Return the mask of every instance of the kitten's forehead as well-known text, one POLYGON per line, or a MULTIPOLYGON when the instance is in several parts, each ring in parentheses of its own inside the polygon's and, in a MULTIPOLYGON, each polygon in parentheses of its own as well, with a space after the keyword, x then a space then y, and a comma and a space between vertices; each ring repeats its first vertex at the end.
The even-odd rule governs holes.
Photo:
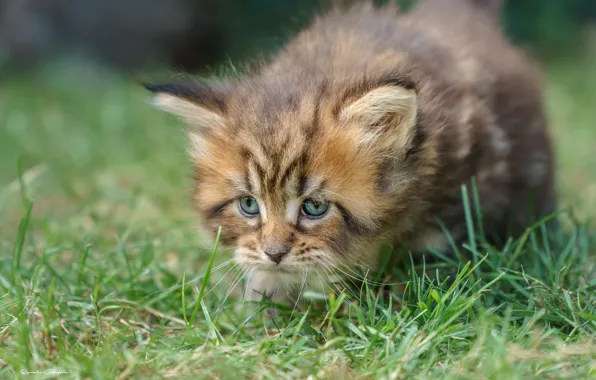
POLYGON ((241 144, 241 152, 245 165, 246 174, 245 179, 249 192, 259 195, 276 204, 280 205, 290 199, 302 196, 305 192, 308 178, 313 176, 309 171, 311 158, 310 149, 305 140, 298 133, 289 133, 285 127, 281 129, 286 129, 286 133, 269 134, 266 139, 253 135, 247 135, 241 144))
POLYGON ((295 197, 303 194, 308 183, 312 181, 313 173, 309 170, 316 159, 321 143, 316 136, 321 128, 320 106, 311 91, 300 93, 294 90, 281 91, 279 87, 270 88, 264 87, 251 89, 255 92, 250 96, 248 89, 243 89, 231 106, 230 127, 235 135, 238 148, 246 165, 248 182, 251 192, 290 197, 295 197))
POLYGON ((261 131, 270 134, 277 134, 280 130, 280 124, 284 124, 289 121, 296 125, 304 125, 316 123, 323 103, 328 94, 328 86, 325 79, 306 79, 304 73, 280 74, 265 73, 260 76, 249 78, 238 84, 228 100, 228 111, 234 119, 235 124, 242 128, 258 128, 256 132, 261 131))

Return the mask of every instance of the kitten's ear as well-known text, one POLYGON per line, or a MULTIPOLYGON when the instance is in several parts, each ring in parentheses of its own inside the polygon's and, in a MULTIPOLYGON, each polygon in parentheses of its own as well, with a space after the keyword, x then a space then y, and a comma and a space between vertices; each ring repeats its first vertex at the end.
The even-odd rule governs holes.
POLYGON ((360 97, 343 108, 339 115, 340 120, 355 122, 361 129, 361 143, 365 144, 373 142, 382 144, 393 148, 399 153, 405 154, 413 142, 416 132, 417 104, 417 95, 413 86, 406 86, 389 84, 377 87, 367 92, 360 97))
POLYGON ((222 128, 224 124, 225 100, 228 88, 222 84, 209 86, 201 83, 177 83, 175 84, 146 84, 143 86, 153 93, 152 103, 155 107, 172 114, 182 119, 188 126, 188 134, 191 140, 193 149, 196 153, 201 150, 203 139, 214 129, 222 128))

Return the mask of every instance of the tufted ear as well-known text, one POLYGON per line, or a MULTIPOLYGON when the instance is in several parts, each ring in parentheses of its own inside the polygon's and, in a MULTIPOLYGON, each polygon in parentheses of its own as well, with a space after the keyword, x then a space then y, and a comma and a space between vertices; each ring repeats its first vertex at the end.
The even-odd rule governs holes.
POLYGON ((227 92, 227 88, 223 85, 216 85, 210 86, 200 83, 178 83, 174 84, 146 84, 143 86, 153 93, 152 103, 155 107, 172 114, 183 120, 188 126, 187 132, 191 142, 191 148, 196 154, 202 150, 204 139, 213 130, 223 127, 224 123, 225 109, 225 100, 227 92))
POLYGON ((416 135, 417 101, 416 91, 413 87, 394 84, 387 84, 375 88, 367 92, 343 108, 339 115, 340 120, 354 123, 359 129, 361 144, 376 143, 395 150, 397 157, 405 157, 416 135))

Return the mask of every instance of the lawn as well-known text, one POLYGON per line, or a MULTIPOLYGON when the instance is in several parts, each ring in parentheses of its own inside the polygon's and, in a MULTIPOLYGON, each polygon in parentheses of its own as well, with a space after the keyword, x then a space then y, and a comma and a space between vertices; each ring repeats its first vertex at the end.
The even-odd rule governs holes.
MULTIPOLYGON (((51 65, 33 76, 12 77, 0 86, 0 348, 0 378, 240 378, 487 378, 496 379, 555 378, 596 378, 596 164, 595 153, 596 60, 586 60, 551 63, 545 69, 545 96, 558 156, 558 183, 562 199, 564 232, 548 236, 539 224, 501 251, 473 242, 465 248, 473 260, 446 260, 432 268, 414 267, 407 263, 376 280, 385 286, 365 286, 342 293, 330 286, 328 294, 310 294, 320 302, 307 311, 281 310, 275 321, 266 320, 256 307, 244 303, 232 286, 243 278, 226 253, 200 234, 190 198, 191 178, 182 126, 172 118, 148 107, 146 92, 120 75, 82 66, 51 65), (434 279, 419 276, 430 269, 436 274, 434 279)), ((482 239, 472 219, 469 227, 482 239)))

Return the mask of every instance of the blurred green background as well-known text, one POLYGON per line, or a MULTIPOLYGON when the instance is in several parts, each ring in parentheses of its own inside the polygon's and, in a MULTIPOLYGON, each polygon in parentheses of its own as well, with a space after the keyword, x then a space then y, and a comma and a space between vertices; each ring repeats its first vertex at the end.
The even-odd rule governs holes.
MULTIPOLYGON (((82 55, 120 69, 134 70, 163 64, 190 71, 200 70, 229 60, 235 62, 280 45, 319 12, 338 0, 171 0, 166 2, 158 0, 80 0, 74 2, 59 0, 26 0, 12 1, 6 0, 0 3, 0 63, 3 70, 29 68, 44 64, 47 59, 66 54, 82 55)), ((562 55, 580 52, 586 29, 596 18, 596 2, 592 0, 504 0, 503 24, 512 40, 531 49, 543 57, 554 58, 562 55)), ((379 3, 398 1, 404 10, 412 5, 416 0, 371 0, 379 3)))

